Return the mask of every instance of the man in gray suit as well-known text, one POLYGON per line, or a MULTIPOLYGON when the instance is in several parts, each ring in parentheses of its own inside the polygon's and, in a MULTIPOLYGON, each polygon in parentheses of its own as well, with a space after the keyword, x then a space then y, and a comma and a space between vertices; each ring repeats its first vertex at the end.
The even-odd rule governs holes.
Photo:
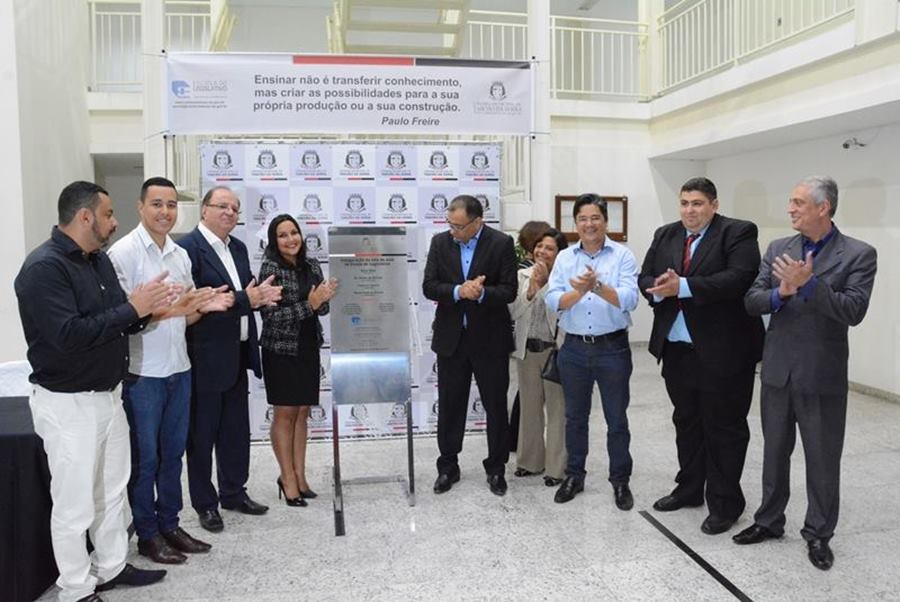
POLYGON ((790 478, 790 458, 799 426, 806 462, 808 507, 801 535, 807 542, 809 560, 819 569, 828 570, 835 560, 829 545, 838 518, 840 463, 845 429, 848 385, 848 327, 859 324, 866 314, 876 271, 876 251, 870 245, 842 234, 832 220, 838 201, 838 187, 830 177, 807 177, 793 188, 787 210, 793 227, 800 234, 771 242, 761 264, 759 275, 745 296, 745 307, 751 315, 771 314, 763 352, 761 379, 761 410, 764 450, 762 502, 754 517, 755 523, 732 538, 738 544, 751 544, 783 536, 790 478))

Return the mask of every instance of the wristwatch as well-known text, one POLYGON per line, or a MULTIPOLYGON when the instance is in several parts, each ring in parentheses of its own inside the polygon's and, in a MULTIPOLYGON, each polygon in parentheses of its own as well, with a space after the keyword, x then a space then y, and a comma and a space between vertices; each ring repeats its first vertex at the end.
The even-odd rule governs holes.
POLYGON ((595 286, 590 291, 599 296, 600 296, 600 292, 603 286, 602 282, 598 281, 595 286))

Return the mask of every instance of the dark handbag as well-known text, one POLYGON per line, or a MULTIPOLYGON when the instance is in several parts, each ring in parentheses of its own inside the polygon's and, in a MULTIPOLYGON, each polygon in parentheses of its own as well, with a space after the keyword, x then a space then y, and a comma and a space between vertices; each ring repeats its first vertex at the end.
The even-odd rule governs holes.
MULTIPOLYGON (((558 354, 558 350, 555 346, 550 351, 550 352, 541 371, 541 377, 546 380, 560 384, 561 382, 557 360, 558 354)), ((558 323, 553 338, 556 342, 559 327, 558 323)))

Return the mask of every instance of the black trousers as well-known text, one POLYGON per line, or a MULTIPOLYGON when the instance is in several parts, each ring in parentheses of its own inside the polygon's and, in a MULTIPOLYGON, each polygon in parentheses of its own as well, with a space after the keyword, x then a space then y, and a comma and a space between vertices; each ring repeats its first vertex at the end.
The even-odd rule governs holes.
POLYGON ((508 354, 487 352, 474 333, 464 330, 457 348, 451 356, 438 356, 438 415, 437 436, 440 455, 437 461, 438 474, 448 473, 458 470, 458 455, 462 448, 468 411, 468 400, 473 374, 485 410, 487 422, 488 456, 483 462, 487 475, 504 474, 509 454, 508 431, 507 392, 509 384, 509 365, 508 354))
POLYGON ((751 403, 754 380, 754 366, 748 366, 746 370, 726 378, 720 378, 707 374, 699 375, 702 368, 698 354, 691 345, 666 343, 663 359, 663 374, 668 394, 673 406, 672 420, 675 426, 679 471, 675 479, 677 485, 672 493, 689 504, 701 504, 705 498, 709 514, 716 517, 735 520, 741 515, 745 507, 745 500, 740 483, 750 436, 747 417, 751 403))
POLYGON ((186 448, 189 488, 193 508, 198 512, 217 509, 220 501, 229 505, 238 503, 246 497, 246 484, 249 475, 250 441, 248 394, 247 362, 243 360, 237 381, 231 388, 221 392, 193 389, 188 439, 186 448), (212 484, 212 460, 215 452, 218 489, 212 484))

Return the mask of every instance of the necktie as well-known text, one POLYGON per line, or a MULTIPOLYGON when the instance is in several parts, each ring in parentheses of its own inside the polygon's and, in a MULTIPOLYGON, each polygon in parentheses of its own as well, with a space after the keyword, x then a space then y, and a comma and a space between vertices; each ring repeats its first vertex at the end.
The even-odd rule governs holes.
POLYGON ((682 275, 686 275, 689 269, 691 262, 691 247, 694 241, 699 238, 699 234, 690 233, 686 238, 683 251, 682 266, 682 275))

